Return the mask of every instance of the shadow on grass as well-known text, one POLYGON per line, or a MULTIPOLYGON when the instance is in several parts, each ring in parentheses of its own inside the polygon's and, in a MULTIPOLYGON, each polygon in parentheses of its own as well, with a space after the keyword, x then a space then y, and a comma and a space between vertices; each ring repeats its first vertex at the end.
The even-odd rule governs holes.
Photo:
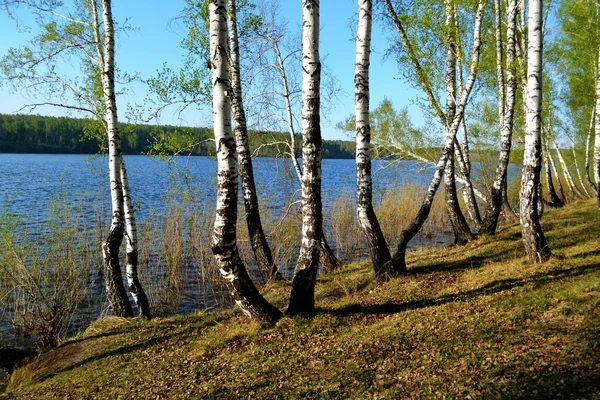
POLYGON ((422 299, 401 303, 387 303, 371 305, 350 304, 338 309, 326 312, 342 316, 349 316, 357 314, 379 314, 386 315, 393 314, 405 311, 441 305, 457 301, 469 300, 476 297, 497 293, 502 291, 524 286, 528 284, 543 285, 565 278, 583 275, 600 269, 600 265, 596 264, 561 270, 556 270, 546 273, 542 273, 524 278, 511 278, 494 281, 487 284, 480 288, 468 291, 445 295, 439 297, 422 299))
POLYGON ((583 371, 580 369, 573 368, 568 370, 552 373, 540 373, 541 376, 531 377, 524 377, 505 389, 502 399, 536 400, 557 399, 596 399, 600 397, 600 371, 583 371))

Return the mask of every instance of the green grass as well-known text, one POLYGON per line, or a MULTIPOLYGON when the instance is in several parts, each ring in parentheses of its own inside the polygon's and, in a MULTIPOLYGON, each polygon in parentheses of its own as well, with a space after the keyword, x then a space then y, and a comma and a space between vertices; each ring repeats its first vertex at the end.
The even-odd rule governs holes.
MULTIPOLYGON (((418 250, 407 255, 410 274, 384 283, 373 282, 369 262, 359 262, 320 278, 317 289, 319 313, 313 319, 283 318, 275 327, 263 328, 248 322, 237 310, 158 319, 148 322, 109 318, 97 322, 88 330, 15 372, 4 395, 9 398, 108 398, 393 398, 540 398, 600 398, 600 226, 594 201, 576 202, 561 210, 547 211, 542 222, 555 257, 541 265, 527 265, 518 225, 504 226, 495 238, 483 237, 463 247, 418 250)), ((282 307, 289 292, 289 282, 268 287, 264 294, 282 307)))

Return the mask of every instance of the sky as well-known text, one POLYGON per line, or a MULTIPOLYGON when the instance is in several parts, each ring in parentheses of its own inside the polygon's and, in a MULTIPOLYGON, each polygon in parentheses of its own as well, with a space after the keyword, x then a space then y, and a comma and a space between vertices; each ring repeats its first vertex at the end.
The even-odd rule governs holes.
MULTIPOLYGON (((136 30, 117 38, 116 59, 120 69, 129 73, 138 73, 142 79, 153 76, 165 63, 176 71, 181 64, 184 53, 179 44, 186 31, 174 20, 183 6, 183 1, 133 0, 113 1, 113 18, 121 22, 127 19, 136 30)), ((355 42, 350 24, 357 11, 356 0, 327 0, 321 2, 321 55, 330 70, 335 73, 344 92, 322 121, 322 134, 325 139, 351 139, 347 134, 335 128, 336 124, 354 113, 354 83, 355 42)), ((375 108, 384 97, 392 100, 397 109, 408 105, 415 125, 420 126, 423 121, 422 112, 413 104, 420 94, 400 77, 396 63, 392 60, 383 60, 389 33, 383 33, 381 25, 375 22, 373 28, 371 67, 371 109, 375 108)), ((181 115, 174 107, 161 113, 160 123, 179 126, 207 126, 212 124, 210 112, 189 108, 181 115)), ((4 55, 9 48, 25 44, 32 34, 18 30, 14 20, 10 19, 4 11, 0 11, 0 55, 4 55)), ((0 113, 14 113, 37 99, 25 96, 22 92, 11 93, 5 85, 0 85, 0 113)), ((290 29, 300 29, 302 14, 302 2, 298 0, 281 0, 281 17, 287 21, 290 29)), ((147 92, 143 84, 138 84, 117 99, 122 121, 127 106, 142 102, 147 92)), ((32 112, 37 114, 58 116, 67 114, 65 110, 51 107, 41 107, 32 112)), ((34 26, 26 13, 20 13, 27 25, 34 26)))

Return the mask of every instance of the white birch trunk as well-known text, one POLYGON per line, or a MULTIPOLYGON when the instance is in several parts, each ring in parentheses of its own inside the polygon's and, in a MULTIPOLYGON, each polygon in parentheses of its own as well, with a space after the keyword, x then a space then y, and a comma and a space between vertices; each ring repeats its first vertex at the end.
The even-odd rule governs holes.
POLYGON ((372 16, 372 0, 358 0, 358 28, 356 40, 355 85, 356 150, 357 186, 357 214, 359 223, 365 235, 370 252, 375 275, 379 275, 382 266, 391 259, 390 253, 372 204, 371 146, 371 134, 369 108, 369 76, 372 16))
POLYGON ((594 132, 596 116, 596 105, 594 104, 590 121, 590 125, 586 139, 585 158, 585 173, 586 179, 589 184, 592 188, 595 193, 598 194, 598 189, 596 185, 592 180, 590 176, 590 146, 592 134, 594 132))
POLYGON ((551 255, 547 242, 539 222, 538 207, 538 189, 540 181, 541 161, 542 72, 543 33, 542 28, 542 18, 543 0, 529 0, 528 36, 527 99, 526 132, 523 167, 520 194, 520 218, 525 248, 530 263, 538 263, 546 261, 551 255))
POLYGON ((113 309, 113 314, 125 317, 133 317, 133 311, 125 290, 119 260, 119 250, 124 234, 124 207, 121 174, 121 161, 120 136, 118 125, 114 75, 114 33, 111 0, 102 0, 105 41, 103 50, 104 60, 102 67, 102 75, 103 95, 106 111, 106 120, 108 135, 109 171, 112 214, 111 228, 103 245, 104 268, 107 294, 108 299, 113 309))
POLYGON ((596 84, 595 113, 596 117, 595 130, 594 153, 594 174, 597 191, 597 201, 599 209, 600 207, 600 122, 599 124, 600 116, 600 49, 599 47, 598 60, 596 71, 596 84))
MULTIPOLYGON (((405 258, 407 245, 418 232, 429 215, 435 194, 441 182, 447 161, 452 153, 456 133, 461 123, 465 108, 476 79, 480 55, 481 39, 481 26, 485 4, 485 0, 479 0, 475 21, 473 44, 469 75, 466 85, 462 90, 454 118, 448 129, 444 147, 442 154, 436 165, 436 170, 421 206, 415 218, 409 226, 401 232, 398 248, 391 261, 383 266, 385 272, 388 276, 407 273, 405 258)), ((401 22, 391 4, 390 0, 384 0, 389 13, 404 43, 414 68, 418 70, 419 66, 418 60, 408 52, 410 45, 401 22)), ((441 121, 445 125, 446 121, 442 111, 434 100, 432 104, 438 115, 443 117, 441 121)), ((424 75, 419 74, 423 80, 424 75)))
POLYGON ((302 95, 303 162, 302 183, 302 244, 294 275, 291 294, 287 313, 291 315, 300 314, 309 314, 314 312, 314 290, 318 270, 322 229, 321 174, 322 141, 320 126, 320 90, 321 68, 319 53, 320 5, 318 0, 303 0, 302 56, 302 68, 303 72, 302 95))
POLYGON ((236 0, 229 0, 229 35, 232 88, 232 106, 234 114, 236 144, 242 183, 247 226, 250 241, 257 264, 258 271, 265 282, 264 275, 270 280, 284 280, 273 259, 272 253, 263 230, 253 170, 252 159, 248 138, 246 116, 243 103, 240 64, 240 55, 238 38, 236 0))
POLYGON ((569 189, 569 192, 579 198, 584 197, 577 187, 571 174, 565 161, 559 148, 558 144, 549 124, 549 128, 548 132, 558 157, 561 168, 569 189))
POLYGON ((517 87, 515 62, 516 58, 516 26, 517 0, 509 0, 507 15, 507 55, 506 88, 504 82, 504 74, 502 70, 501 60, 502 55, 501 46, 501 32, 499 32, 500 16, 499 4, 497 4, 496 15, 497 42, 500 41, 500 45, 497 44, 497 56, 501 59, 497 68, 498 80, 499 116, 501 136, 500 145, 500 153, 489 203, 487 207, 481 232, 491 235, 495 234, 499 216, 501 211, 511 149, 515 103, 517 87), (506 89, 506 98, 503 94, 506 89))
POLYGON ((272 324, 281 316, 280 312, 263 298, 252 282, 239 255, 236 240, 237 206, 238 189, 237 182, 237 164, 235 142, 232 134, 231 115, 229 60, 227 40, 226 0, 212 0, 210 4, 210 66, 212 71, 214 135, 215 139, 218 177, 216 212, 212 242, 212 250, 215 256, 219 270, 226 281, 236 303, 249 318, 272 324))
POLYGON ((590 197, 590 194, 583 180, 583 178, 578 164, 576 151, 575 144, 576 146, 575 139, 571 137, 570 139, 571 141, 572 146, 571 148, 573 157, 573 161, 577 175, 580 184, 586 196, 586 197, 590 197))
POLYGON ((151 320, 151 314, 149 302, 144 290, 139 279, 138 270, 138 242, 137 225, 135 217, 135 212, 132 201, 127 172, 125 165, 124 159, 121 155, 120 172, 121 176, 125 218, 126 258, 126 274, 129 292, 132 296, 137 306, 139 315, 142 319, 151 320))

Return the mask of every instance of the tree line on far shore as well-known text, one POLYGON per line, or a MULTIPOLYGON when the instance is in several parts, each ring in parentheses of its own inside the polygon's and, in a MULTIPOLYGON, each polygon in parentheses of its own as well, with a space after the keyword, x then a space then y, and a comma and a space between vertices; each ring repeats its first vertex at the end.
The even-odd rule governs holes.
MULTIPOLYGON (((0 114, 0 153, 79 154, 95 154, 104 151, 105 141, 101 137, 101 128, 95 120, 82 118, 45 116, 25 114, 0 114)), ((185 127, 177 126, 121 123, 122 139, 121 146, 125 154, 176 154, 202 156, 214 156, 214 144, 208 140, 213 137, 212 127, 185 127)), ((250 146, 257 156, 268 157, 282 156, 281 147, 276 144, 289 140, 289 133, 257 131, 249 131, 250 146)), ((324 140, 324 158, 341 159, 354 159, 354 145, 353 141, 335 140, 324 140)), ((300 151, 299 141, 297 141, 297 151, 300 151)))

